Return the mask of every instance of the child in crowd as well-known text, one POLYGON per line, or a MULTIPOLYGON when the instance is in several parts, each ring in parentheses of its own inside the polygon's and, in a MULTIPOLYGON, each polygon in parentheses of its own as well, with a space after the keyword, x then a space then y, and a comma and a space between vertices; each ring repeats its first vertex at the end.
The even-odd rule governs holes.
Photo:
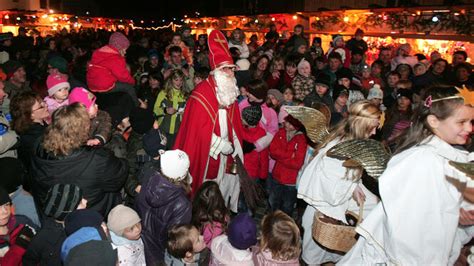
POLYGON ((362 91, 365 95, 367 95, 370 89, 376 84, 377 84, 382 87, 382 80, 379 78, 372 76, 371 67, 367 65, 364 65, 361 71, 361 75, 360 80, 362 91))
POLYGON ((159 152, 166 150, 166 138, 158 128, 158 123, 155 119, 152 111, 151 110, 135 107, 130 113, 130 123, 132 130, 128 139, 127 146, 127 159, 129 167, 129 175, 124 188, 127 194, 126 199, 126 205, 133 206, 134 200, 140 191, 143 184, 146 183, 149 178, 159 171, 159 152))
POLYGON ((315 58, 322 57, 324 55, 324 51, 322 47, 321 48, 322 43, 322 39, 319 37, 314 37, 310 48, 311 51, 314 51, 315 55, 315 58))
POLYGON ((426 65, 423 63, 419 63, 415 64, 413 68, 415 78, 417 76, 421 76, 426 73, 428 69, 426 65))
POLYGON ((353 83, 352 80, 354 76, 351 70, 347 68, 340 68, 336 73, 337 80, 338 84, 343 86, 347 89, 349 93, 347 102, 347 106, 350 107, 350 105, 358 101, 365 99, 364 94, 360 91, 360 87, 353 83))
POLYGON ((303 252, 302 257, 305 262, 310 265, 320 264, 328 262, 337 262, 341 257, 340 253, 334 252, 326 249, 316 243, 312 236, 312 227, 315 214, 321 213, 332 218, 346 223, 346 218, 345 214, 351 203, 353 197, 359 206, 368 198, 364 206, 367 208, 375 196, 371 195, 363 186, 360 179, 361 173, 359 170, 348 169, 342 165, 343 161, 328 156, 327 151, 342 141, 358 139, 367 139, 376 132, 376 128, 378 127, 381 113, 378 107, 372 104, 368 101, 364 100, 353 104, 349 109, 349 113, 348 118, 344 120, 336 126, 330 136, 317 148, 316 157, 307 165, 302 174, 298 188, 298 197, 306 201, 308 205, 302 219, 302 225, 304 229, 303 244, 303 252))
POLYGON ((432 87, 423 97, 423 102, 416 111, 412 119, 413 123, 403 137, 401 143, 384 172, 378 179, 380 194, 383 200, 356 229, 360 236, 357 243, 340 262, 343 265, 351 265, 388 264, 392 263, 402 265, 414 264, 419 265, 452 264, 450 257, 453 252, 453 244, 456 240, 455 234, 460 222, 469 216, 461 207, 462 193, 452 181, 458 179, 463 183, 470 179, 453 169, 448 163, 449 161, 464 162, 469 161, 469 153, 455 147, 466 144, 472 131, 472 115, 474 111, 472 105, 472 95, 466 97, 453 87, 432 87), (385 232, 392 232, 389 238, 385 232), (421 246, 424 252, 419 252, 421 246))
POLYGON ((243 266, 253 266, 251 247, 257 243, 257 229, 255 221, 250 217, 248 213, 241 213, 232 219, 229 225, 227 235, 223 235, 216 237, 213 241, 211 248, 211 257, 210 266, 238 265, 243 266))
POLYGON ((110 35, 108 46, 106 45, 94 51, 91 59, 87 66, 87 84, 90 90, 96 93, 119 92, 126 92, 137 106, 139 104, 134 87, 135 83, 135 80, 132 76, 126 62, 125 55, 130 43, 126 36, 120 32, 115 32, 110 35))
POLYGON ((168 234, 167 251, 165 255, 165 261, 166 265, 173 266, 196 265, 201 265, 201 257, 201 253, 206 247, 206 245, 202 235, 201 235, 196 227, 192 225, 178 225, 173 227, 169 230, 168 234))
POLYGON ((85 209, 87 206, 87 200, 83 198, 82 190, 77 186, 73 184, 56 184, 49 190, 45 199, 45 203, 44 214, 48 217, 43 220, 42 228, 32 240, 23 257, 23 265, 61 265, 61 256, 60 258, 61 245, 66 238, 66 234, 64 228, 64 219, 68 214, 77 209, 85 209))
POLYGON ((311 67, 309 62, 304 59, 302 59, 298 64, 298 73, 294 79, 293 78, 292 84, 291 84, 295 91, 295 98, 299 100, 303 101, 306 96, 314 89, 314 83, 315 85, 314 79, 311 74, 311 67))
POLYGON ((272 210, 282 210, 290 216, 292 216, 296 199, 296 178, 300 169, 303 165, 307 147, 307 143, 303 125, 296 119, 290 115, 285 118, 284 127, 280 129, 273 139, 269 149, 269 154, 276 162, 272 172, 271 186, 269 198, 269 203, 272 210))
POLYGON ((123 205, 118 205, 109 212, 107 226, 108 227, 113 247, 118 250, 118 257, 119 265, 145 265, 144 245, 141 239, 141 231, 142 229, 141 220, 137 213, 132 209, 123 205))
POLYGON ((148 77, 148 81, 144 84, 138 89, 137 96, 141 101, 146 103, 147 105, 147 109, 153 110, 154 105, 159 92, 162 90, 163 84, 163 77, 160 71, 154 71, 149 73, 148 77))
POLYGON ((274 109, 277 114, 279 113, 280 108, 284 102, 284 98, 282 93, 279 90, 275 89, 269 89, 267 93, 267 97, 266 102, 267 106, 274 109))
POLYGON ((286 57, 285 63, 284 70, 273 71, 271 76, 267 80, 268 87, 272 89, 276 89, 281 90, 291 86, 293 80, 297 74, 297 66, 300 60, 298 56, 290 55, 286 57))
POLYGON ((342 85, 336 85, 333 90, 333 94, 332 96, 334 103, 333 109, 332 109, 330 125, 332 126, 336 124, 343 119, 347 117, 348 113, 348 108, 347 104, 349 93, 349 91, 342 85))
POLYGON ((193 199, 193 216, 192 223, 197 227, 204 237, 204 241, 207 247, 211 248, 212 240, 225 232, 229 218, 228 212, 221 192, 217 183, 213 181, 208 181, 203 183, 193 199))
POLYGON ((14 215, 13 210, 12 202, 6 190, 2 187, 0 187, 0 265, 21 265, 23 255, 29 246, 31 240, 35 235, 35 229, 30 226, 31 222, 29 219, 24 216, 18 216, 14 215))
POLYGON ((87 146, 92 146, 103 145, 109 141, 111 136, 111 128, 112 128, 110 115, 106 112, 98 109, 96 102, 96 97, 90 92, 84 88, 77 87, 72 90, 69 96, 69 104, 71 105, 78 102, 85 106, 91 120, 90 134, 90 138, 87 142, 87 146))
POLYGON ((280 265, 295 266, 299 266, 299 256, 301 252, 300 235, 300 230, 293 219, 282 211, 277 211, 268 214, 262 219, 261 226, 262 232, 259 244, 253 250, 253 261, 255 265, 264 266, 276 266, 280 265))
POLYGON ((165 83, 164 89, 158 95, 154 108, 154 112, 158 119, 160 129, 164 132, 167 138, 168 148, 173 146, 175 137, 180 125, 186 104, 186 98, 187 98, 184 80, 185 76, 181 70, 174 70, 165 83))
POLYGON ((330 54, 334 52, 338 53, 341 55, 342 63, 343 67, 348 68, 350 67, 351 59, 351 53, 349 49, 345 47, 345 43, 342 35, 338 34, 337 34, 333 36, 332 45, 328 50, 327 54, 328 58, 330 54))
POLYGON ((259 152, 253 149, 248 149, 248 144, 256 142, 257 140, 266 135, 265 130, 259 125, 262 115, 262 111, 260 106, 248 106, 242 110, 242 124, 244 125, 242 138, 243 138, 244 166, 248 173, 250 177, 257 179, 266 179, 268 172, 268 164, 269 160, 268 153, 268 149, 264 149, 259 152))
POLYGON ((180 48, 182 52, 182 58, 187 61, 186 62, 189 66, 193 65, 193 54, 183 41, 180 33, 174 33, 172 37, 171 43, 167 46, 165 50, 164 59, 168 62, 170 62, 171 58, 171 53, 170 55, 169 49, 174 46, 176 46, 180 48))
POLYGON ((282 105, 286 105, 293 106, 294 104, 293 99, 294 101, 294 91, 292 87, 291 86, 283 89, 283 93, 284 101, 282 105))
POLYGON ((85 209, 74 211, 67 216, 65 220, 65 230, 67 237, 64 241, 61 247, 61 259, 66 266, 67 262, 70 258, 68 256, 76 247, 92 240, 107 241, 110 245, 109 236, 109 231, 105 223, 104 223, 102 215, 96 211, 85 209))
POLYGON ((161 172, 156 174, 149 179, 147 183, 143 184, 141 190, 136 199, 135 206, 137 211, 142 219, 143 230, 142 237, 145 247, 146 265, 155 265, 164 262, 168 235, 168 231, 173 225, 182 224, 190 224, 192 216, 192 207, 191 202, 187 196, 191 189, 188 172, 190 163, 188 155, 184 152, 180 150, 171 150, 163 153, 160 157, 161 172))
POLYGON ((210 70, 208 68, 202 67, 195 70, 194 77, 193 82, 195 88, 199 83, 200 83, 208 78, 210 70))
POLYGON ((49 120, 49 124, 51 121, 51 117, 54 111, 62 106, 64 106, 69 104, 68 100, 70 85, 68 81, 68 76, 61 73, 55 74, 50 74, 47 79, 48 95, 44 99, 48 107, 48 111, 50 115, 49 120))
POLYGON ((399 89, 397 95, 397 104, 392 107, 387 113, 386 120, 382 130, 382 138, 387 144, 393 148, 395 144, 395 139, 404 132, 404 130, 410 127, 413 110, 411 105, 412 103, 412 96, 413 94, 411 89, 399 89))
POLYGON ((330 95, 330 90, 329 92, 330 84, 330 76, 323 72, 317 76, 315 83, 315 87, 304 99, 304 105, 308 107, 312 107, 317 103, 322 103, 329 107, 331 109, 333 105, 333 101, 330 95))
POLYGON ((386 109, 383 105, 383 92, 378 84, 375 84, 369 91, 367 99, 368 100, 372 103, 377 106, 379 106, 380 110, 383 111, 386 109))

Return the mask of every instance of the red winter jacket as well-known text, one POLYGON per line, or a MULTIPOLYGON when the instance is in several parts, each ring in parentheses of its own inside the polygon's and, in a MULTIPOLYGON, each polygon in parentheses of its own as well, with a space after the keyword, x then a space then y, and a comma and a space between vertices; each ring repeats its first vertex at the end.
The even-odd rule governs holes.
POLYGON ((305 135, 299 132, 294 136, 291 140, 287 141, 286 130, 282 127, 274 137, 269 148, 271 157, 276 161, 275 166, 272 172, 273 177, 279 184, 292 185, 296 184, 296 180, 298 172, 301 168, 303 166, 307 148, 307 143, 305 135))
POLYGON ((117 81, 134 85, 135 81, 126 67, 126 62, 124 57, 120 55, 119 51, 113 47, 106 45, 94 51, 90 62, 88 65, 86 78, 90 90, 94 92, 106 92, 112 89, 117 81))
MULTIPOLYGON (((256 178, 264 179, 268 176, 269 158, 268 149, 265 149, 260 152, 253 150, 252 152, 244 154, 244 166, 248 173, 249 177, 256 178)), ((252 128, 244 127, 243 132, 243 140, 254 144, 257 140, 266 135, 266 131, 260 126, 252 128)))

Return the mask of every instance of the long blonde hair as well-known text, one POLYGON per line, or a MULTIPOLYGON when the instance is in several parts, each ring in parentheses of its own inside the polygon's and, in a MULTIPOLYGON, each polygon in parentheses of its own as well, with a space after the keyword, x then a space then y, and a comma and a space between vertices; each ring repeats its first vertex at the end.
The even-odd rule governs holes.
POLYGON ((262 234, 260 242, 260 248, 261 252, 267 250, 271 252, 273 260, 274 259, 286 261, 298 258, 301 252, 300 233, 299 229, 294 220, 282 211, 277 210, 277 211, 266 215, 261 222, 262 234))
POLYGON ((326 146, 330 142, 339 137, 341 140, 364 139, 370 137, 371 131, 379 125, 380 117, 382 113, 379 108, 368 100, 364 100, 353 103, 348 110, 348 117, 339 122, 333 129, 328 137, 317 149, 318 150, 326 146))
POLYGON ((62 107, 57 110, 53 113, 52 122, 45 131, 45 135, 43 143, 43 147, 46 151, 51 152, 56 156, 60 156, 69 155, 74 150, 84 145, 89 137, 90 119, 86 109, 81 103, 76 103, 71 105, 62 107))
POLYGON ((173 70, 169 77, 166 80, 164 86, 164 91, 168 100, 172 100, 173 96, 173 89, 179 89, 181 94, 185 97, 187 97, 188 88, 187 87, 185 80, 186 77, 182 71, 178 69, 174 70, 173 70), (181 88, 175 88, 173 84, 173 79, 177 77, 179 77, 183 79, 183 83, 181 88))
MULTIPOLYGON (((320 149, 324 148, 330 142, 338 138, 342 141, 357 139, 366 139, 370 137, 370 134, 379 124, 381 113, 380 109, 378 107, 367 100, 363 100, 353 103, 350 107, 348 117, 344 119, 334 127, 327 139, 317 147, 313 156, 318 154, 320 149)), ((351 172, 348 168, 346 173, 346 177, 353 180, 359 179, 362 173, 362 168, 358 168, 351 172)))

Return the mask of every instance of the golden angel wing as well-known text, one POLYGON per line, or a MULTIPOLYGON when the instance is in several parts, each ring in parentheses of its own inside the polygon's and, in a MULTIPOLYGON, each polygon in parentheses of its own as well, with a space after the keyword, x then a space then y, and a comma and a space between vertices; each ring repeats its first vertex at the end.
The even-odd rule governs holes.
POLYGON ((449 164, 458 170, 464 173, 468 176, 472 178, 474 178, 474 162, 462 163, 461 162, 449 161, 449 164))
POLYGON ((312 108, 301 106, 285 106, 285 110, 291 115, 295 118, 299 120, 304 126, 306 130, 307 135, 312 141, 316 143, 320 143, 324 141, 324 140, 329 134, 327 126, 326 116, 318 110, 312 108))
POLYGON ((382 174, 385 169, 389 159, 390 155, 381 142, 369 139, 343 141, 328 150, 327 155, 331 157, 347 161, 343 165, 350 167, 358 164, 366 170, 367 174, 376 179, 382 174))

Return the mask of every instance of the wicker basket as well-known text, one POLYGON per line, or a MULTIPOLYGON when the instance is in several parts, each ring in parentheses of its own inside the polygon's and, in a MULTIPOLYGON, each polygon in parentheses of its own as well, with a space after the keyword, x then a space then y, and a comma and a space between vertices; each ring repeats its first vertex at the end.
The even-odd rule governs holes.
POLYGON ((327 222, 321 220, 323 214, 319 212, 315 214, 312 229, 312 235, 315 241, 324 247, 333 250, 343 252, 348 252, 357 241, 356 237, 357 235, 355 229, 357 225, 361 222, 361 218, 363 214, 363 204, 362 204, 359 211, 359 215, 349 212, 352 215, 357 218, 357 222, 356 226, 352 226, 346 225, 339 225, 327 222))

